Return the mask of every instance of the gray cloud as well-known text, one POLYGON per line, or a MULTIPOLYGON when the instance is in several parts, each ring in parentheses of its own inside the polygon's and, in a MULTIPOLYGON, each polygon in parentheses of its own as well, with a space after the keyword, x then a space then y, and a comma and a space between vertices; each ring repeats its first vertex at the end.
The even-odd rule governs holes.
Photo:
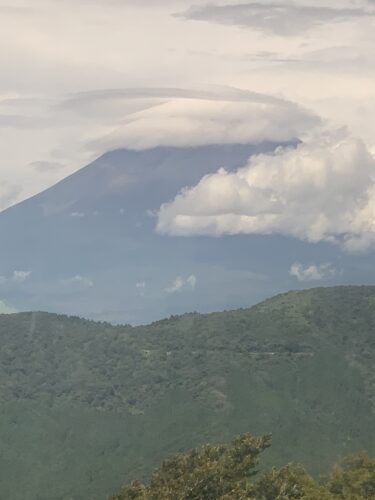
POLYGON ((30 167, 34 168, 39 171, 42 172, 48 172, 52 171, 54 172, 61 169, 65 168, 65 165, 58 162, 41 161, 38 161, 30 163, 30 167))
POLYGON ((337 71, 337 67, 342 69, 346 67, 352 70, 362 64, 361 72, 368 64, 368 70, 372 71, 371 55, 365 50, 359 50, 349 46, 333 46, 327 48, 288 55, 287 57, 279 55, 277 52, 263 51, 245 54, 242 59, 246 61, 266 63, 289 64, 297 65, 303 68, 321 69, 326 72, 331 71, 337 71))
POLYGON ((3 14, 17 16, 27 16, 33 12, 33 9, 29 7, 22 6, 6 5, 0 5, 0 14, 3 14))
POLYGON ((206 21, 227 25, 234 25, 283 36, 289 36, 300 35, 309 30, 330 23, 336 23, 375 15, 373 10, 362 8, 340 8, 282 3, 267 3, 253 2, 244 4, 230 5, 208 5, 197 7, 192 7, 185 12, 175 16, 188 19, 206 21))
MULTIPOLYGON (((160 6, 174 6, 177 4, 189 5, 191 0, 79 0, 79 3, 84 4, 93 4, 119 6, 131 6, 154 7, 155 5, 160 6)), ((64 0, 68 3, 77 3, 77 0, 64 0)))
POLYGON ((8 127, 13 128, 33 128, 36 126, 36 122, 35 118, 29 116, 0 114, 0 128, 8 127))

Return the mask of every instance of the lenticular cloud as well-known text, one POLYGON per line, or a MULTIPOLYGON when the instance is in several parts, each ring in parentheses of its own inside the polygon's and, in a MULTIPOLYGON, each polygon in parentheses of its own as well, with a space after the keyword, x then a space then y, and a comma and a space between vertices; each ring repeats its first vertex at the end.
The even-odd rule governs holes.
POLYGON ((280 143, 291 141, 302 136, 320 124, 321 120, 309 111, 291 102, 266 95, 246 92, 219 95, 192 93, 191 95, 180 92, 181 95, 168 97, 162 95, 156 103, 150 98, 149 107, 130 114, 121 120, 120 124, 109 134, 93 142, 90 147, 100 150, 107 150, 123 147, 139 150, 162 146, 198 146, 210 144, 256 144, 266 141, 280 143))

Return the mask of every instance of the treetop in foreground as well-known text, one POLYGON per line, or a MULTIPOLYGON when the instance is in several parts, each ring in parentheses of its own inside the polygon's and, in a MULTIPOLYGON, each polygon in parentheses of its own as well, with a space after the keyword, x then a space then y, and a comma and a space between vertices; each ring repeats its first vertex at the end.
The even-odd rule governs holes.
POLYGON ((184 454, 179 454, 163 463, 161 467, 154 472, 148 484, 143 484, 137 480, 112 497, 111 500, 246 500, 375 500, 375 459, 362 452, 348 457, 335 466, 327 477, 317 480, 308 474, 303 466, 298 464, 290 464, 278 469, 274 468, 270 471, 260 473, 258 468, 260 455, 271 445, 271 436, 254 437, 248 433, 238 437, 229 444, 207 445, 184 454))

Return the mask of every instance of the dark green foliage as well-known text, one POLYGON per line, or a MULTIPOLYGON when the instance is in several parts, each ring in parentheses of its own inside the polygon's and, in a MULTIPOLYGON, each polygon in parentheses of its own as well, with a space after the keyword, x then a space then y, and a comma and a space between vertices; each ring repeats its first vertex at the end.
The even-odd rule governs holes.
POLYGON ((263 464, 280 466, 291 461, 303 462, 311 473, 321 473, 341 456, 360 449, 375 450, 375 287, 345 287, 284 294, 250 309, 205 315, 188 314, 140 327, 118 326, 45 313, 25 313, 14 315, 0 315, 0 466, 0 493, 18 500, 99 499, 132 477, 145 477, 161 459, 210 441, 228 440, 250 428, 257 434, 274 432, 274 443, 263 464))

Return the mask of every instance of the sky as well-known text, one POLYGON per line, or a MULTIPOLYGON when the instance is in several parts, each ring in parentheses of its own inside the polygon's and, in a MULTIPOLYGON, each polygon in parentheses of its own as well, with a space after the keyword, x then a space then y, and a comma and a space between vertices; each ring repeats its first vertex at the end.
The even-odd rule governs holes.
POLYGON ((375 247, 375 160, 375 85, 375 2, 371 0, 246 2, 229 0, 195 4, 192 0, 128 0, 2 0, 0 4, 0 211, 48 187, 109 150, 123 147, 143 149, 159 145, 192 145, 218 143, 254 143, 266 140, 282 142, 298 137, 303 143, 295 150, 283 150, 251 159, 245 168, 230 174, 219 164, 217 173, 203 179, 161 206, 157 216, 157 231, 167 235, 280 234, 312 242, 327 241, 350 253, 367 252, 375 247))

